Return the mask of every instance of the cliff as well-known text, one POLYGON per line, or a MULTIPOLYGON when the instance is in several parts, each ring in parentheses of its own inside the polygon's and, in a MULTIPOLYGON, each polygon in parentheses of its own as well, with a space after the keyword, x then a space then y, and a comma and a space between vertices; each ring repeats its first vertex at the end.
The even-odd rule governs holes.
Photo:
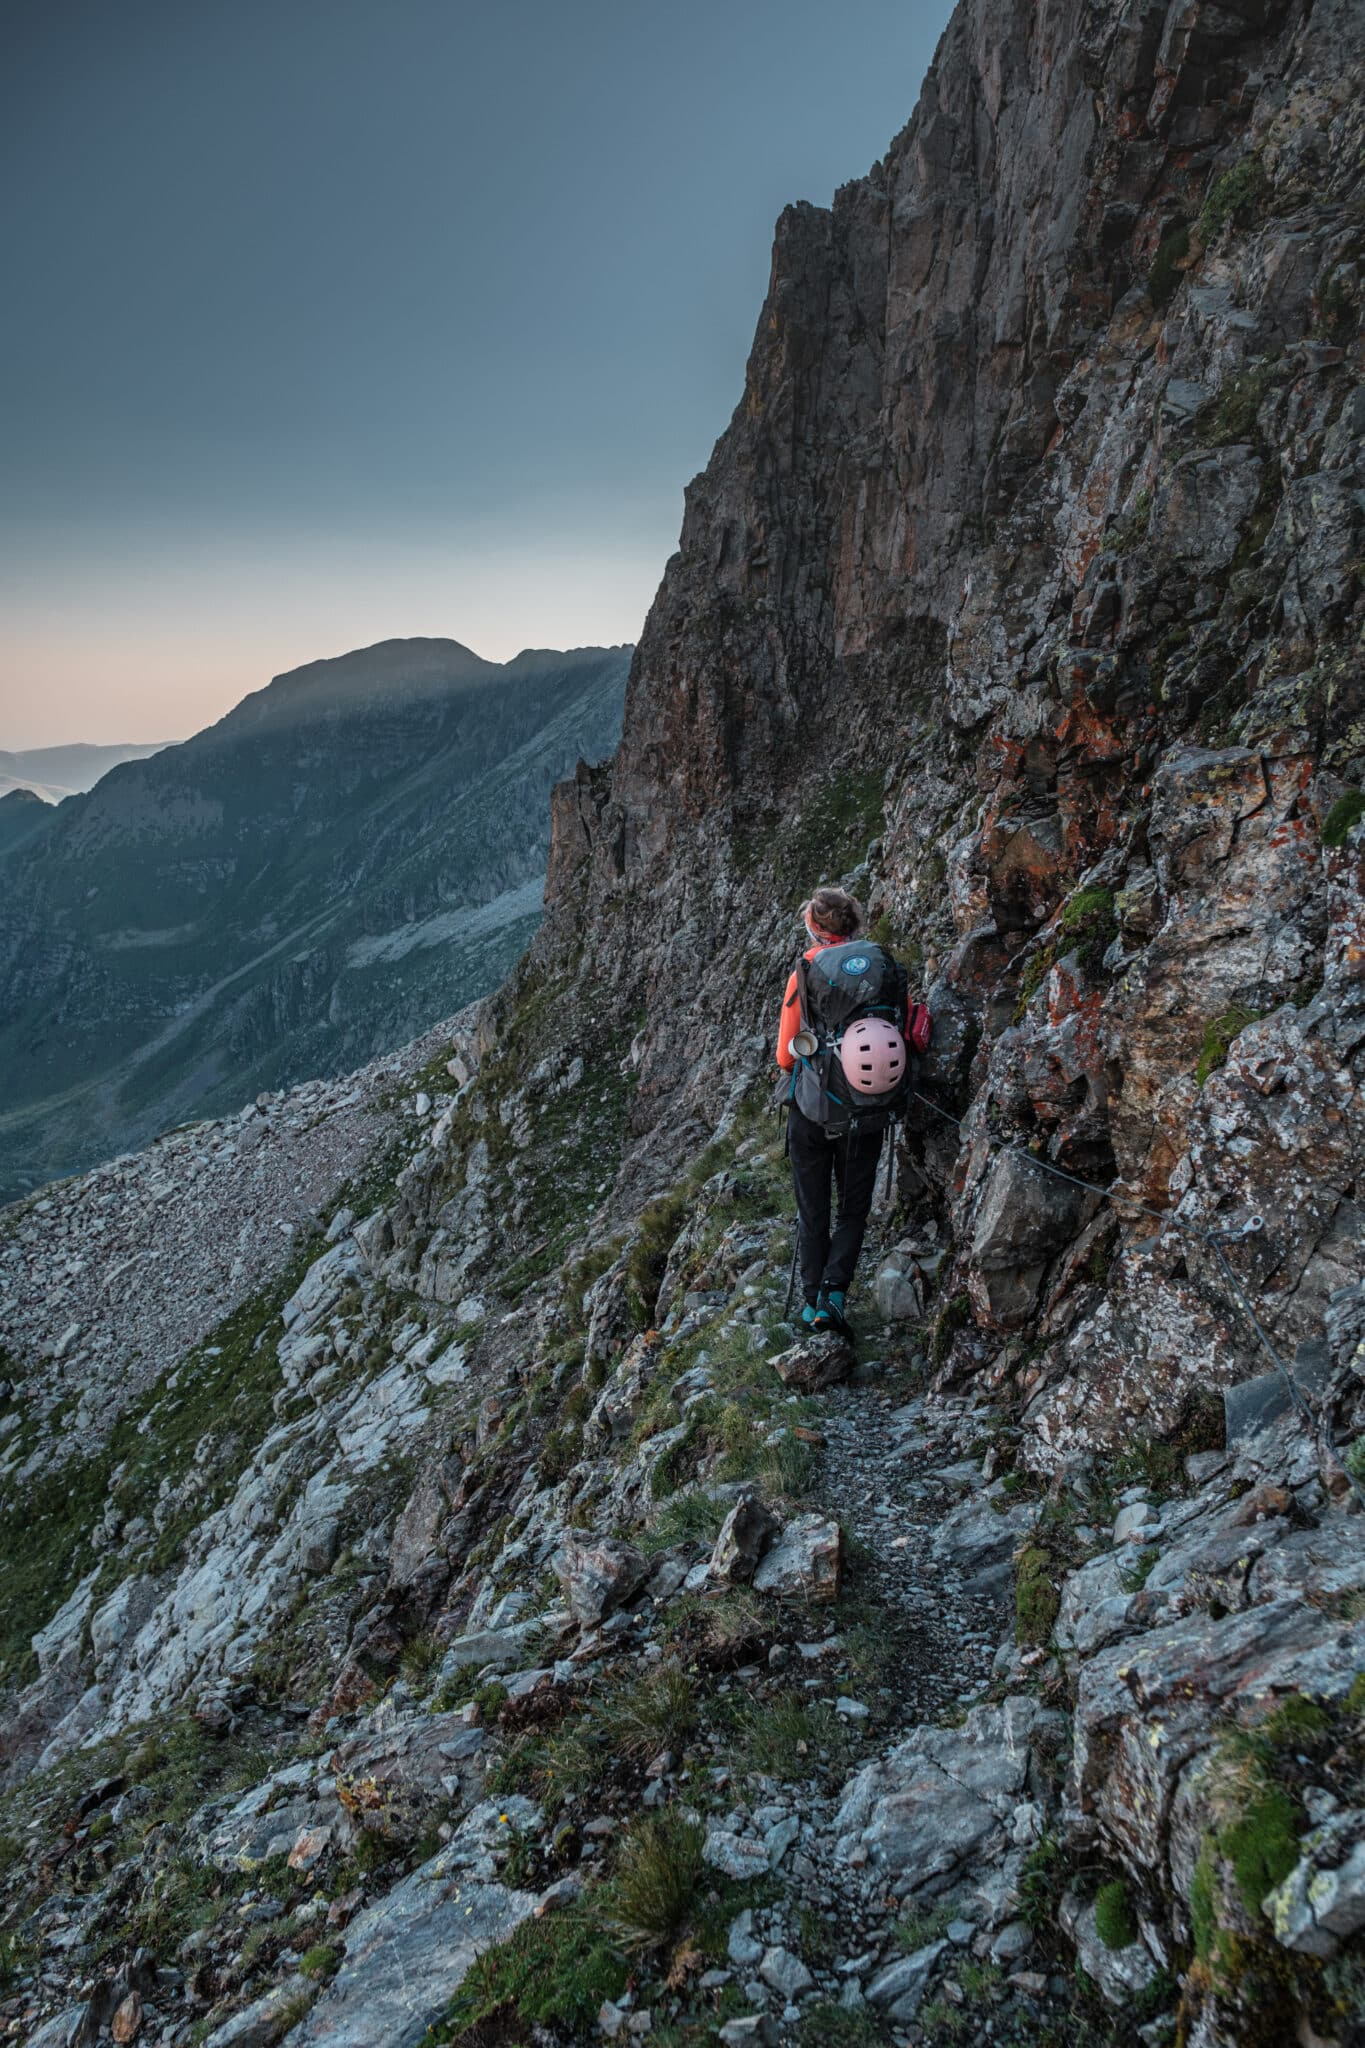
POLYGON ((867 179, 783 216, 743 397, 702 478, 631 667, 620 750, 554 791, 545 923, 500 992, 344 1086, 176 1138, 0 1218, 10 1396, 0 1457, 12 1610, 5 1634, 10 2019, 44 2045, 98 2036, 339 2048, 444 2041, 1184 2043, 1186 2048, 1359 2041, 1365 1973, 1365 1232, 1365 719, 1362 712, 1361 13, 1359 6, 1104 2, 958 8, 908 126, 867 179), (780 1143, 766 1114, 772 1011, 806 893, 842 878, 929 990, 937 1031, 855 1299, 860 1345, 794 1343, 782 1320, 792 1221, 780 1143), (178 1306, 220 1188, 245 1235, 241 1269, 214 1255, 212 1319, 178 1306))

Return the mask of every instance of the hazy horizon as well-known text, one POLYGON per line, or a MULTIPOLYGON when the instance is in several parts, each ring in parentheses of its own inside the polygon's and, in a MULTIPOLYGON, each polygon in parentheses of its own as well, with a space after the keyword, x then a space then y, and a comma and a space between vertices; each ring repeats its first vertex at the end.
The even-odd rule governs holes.
POLYGON ((739 400, 778 212, 866 172, 909 116, 948 9, 859 0, 832 12, 814 0, 701 1, 684 15, 595 0, 572 12, 525 0, 492 12, 435 0, 305 0, 285 11, 251 0, 230 11, 27 1, 12 18, 0 98, 0 246, 11 293, 0 337, 6 464, 0 491, 0 743, 9 749, 189 736, 278 672, 390 637, 451 636, 500 661, 526 646, 612 645, 636 639, 680 526, 683 494, 739 400))

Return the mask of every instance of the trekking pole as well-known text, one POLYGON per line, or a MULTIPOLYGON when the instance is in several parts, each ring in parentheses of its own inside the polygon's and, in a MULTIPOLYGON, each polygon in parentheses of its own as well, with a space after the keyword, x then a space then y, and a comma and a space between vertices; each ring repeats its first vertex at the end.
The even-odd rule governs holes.
POLYGON ((799 1248, 799 1239, 794 1230, 794 1240, 788 1287, 784 1306, 783 1319, 789 1318, 794 1290, 799 1248))

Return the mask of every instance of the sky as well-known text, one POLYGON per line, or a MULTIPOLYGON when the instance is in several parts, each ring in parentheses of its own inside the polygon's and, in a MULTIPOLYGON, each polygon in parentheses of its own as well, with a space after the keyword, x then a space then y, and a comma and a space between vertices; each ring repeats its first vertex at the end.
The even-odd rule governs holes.
POLYGON ((286 668, 394 635, 449 635, 498 660, 523 648, 635 640, 680 526, 683 489, 730 418, 767 281, 773 221, 790 200, 829 201, 837 185, 868 170, 909 116, 949 7, 936 0, 298 0, 13 0, 0 93, 0 748, 184 738, 286 668))

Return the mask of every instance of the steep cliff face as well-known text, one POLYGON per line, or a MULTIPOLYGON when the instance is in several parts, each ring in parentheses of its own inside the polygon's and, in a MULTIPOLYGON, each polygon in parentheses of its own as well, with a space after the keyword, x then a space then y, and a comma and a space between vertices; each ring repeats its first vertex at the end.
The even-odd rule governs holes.
POLYGON ((701 479, 632 667, 620 751, 555 790, 546 923, 507 986, 380 1070, 178 1138, 0 1217, 7 1386, 0 1422, 0 1525, 14 1597, 1 1644, 9 1833, 34 1848, 0 1873, 16 1985, 5 2013, 47 2048, 120 2024, 156 2043, 576 2042, 651 2031, 672 2042, 1159 2044, 1228 2048, 1359 2040, 1365 1967, 1365 1420, 1365 704, 1362 699, 1361 10, 1359 6, 1110 4, 958 9, 909 126, 869 178, 783 218, 743 399, 701 479), (764 1112, 775 996, 813 883, 852 884, 930 992, 937 1033, 856 1297, 862 1355, 783 1329, 792 1215, 780 1145, 764 1112), (214 1255, 212 1318, 175 1302, 218 1197, 242 1229, 240 1263, 214 1255), (1305 1415, 1270 1368, 1250 1315, 1298 1375, 1305 1415), (264 1249, 271 1206, 290 1230, 287 1272, 264 1249))
POLYGON ((1362 1221, 1353 1197, 1363 1129, 1357 1080, 1360 862, 1345 836, 1365 768, 1360 562, 1360 9, 1101 7, 957 10, 908 127, 869 178, 783 216, 741 406, 688 497, 683 535, 635 657, 620 755, 558 798, 544 958, 585 939, 596 971, 697 988, 696 1027, 641 1045, 641 1120, 681 1119, 716 1088, 715 1053, 738 1016, 757 1027, 800 895, 854 858, 840 828, 874 842, 855 880, 924 967, 940 1029, 925 1080, 942 1107, 966 1114, 963 1145, 927 1113, 921 1139, 958 1247, 956 1278, 986 1332, 1044 1325, 1025 1383, 1066 1389, 1036 1404, 1041 1453, 1068 1445, 1067 1404, 1085 1403, 1087 1429, 1176 1422, 1191 1393, 1251 1369, 1247 1332, 1182 1276, 1187 1246, 1124 1213, 1106 1304, 1097 1307, 1064 1256, 1082 1228, 1108 1261, 1116 1222, 1000 1157, 1007 1141, 1207 1226, 1231 1207, 1266 1217, 1253 1262, 1287 1342, 1308 1338, 1362 1221), (1202 1088, 1206 1037, 1219 1058, 1237 1037, 1226 1075, 1202 1088))

